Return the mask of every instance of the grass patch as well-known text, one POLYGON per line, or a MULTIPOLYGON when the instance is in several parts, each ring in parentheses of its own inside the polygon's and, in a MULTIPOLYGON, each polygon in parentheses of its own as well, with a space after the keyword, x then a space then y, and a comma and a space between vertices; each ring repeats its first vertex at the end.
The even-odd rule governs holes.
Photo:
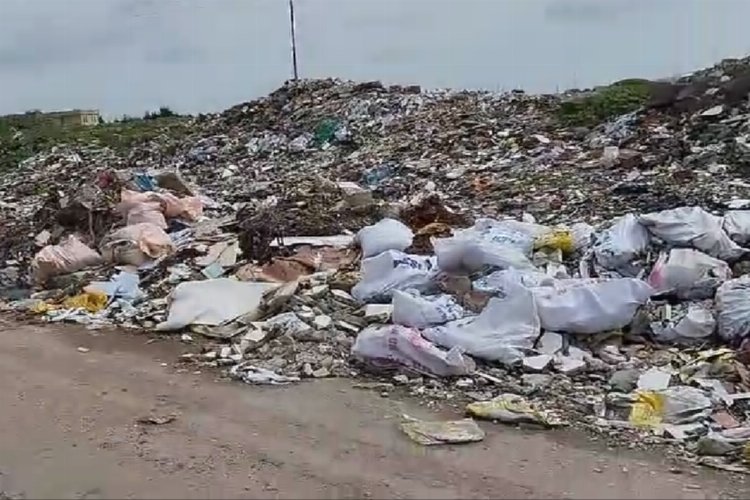
POLYGON ((650 97, 650 89, 651 85, 648 80, 634 79, 620 81, 605 87, 600 87, 587 95, 570 99, 561 103, 557 111, 558 118, 566 125, 587 126, 592 126, 614 117, 634 111, 644 105, 650 97))
POLYGON ((61 126, 40 118, 15 117, 0 117, 0 172, 13 169, 22 161, 38 153, 48 150, 54 146, 64 145, 73 146, 92 146, 109 147, 117 151, 122 151, 138 144, 150 141, 159 137, 166 139, 178 139, 189 131, 190 117, 171 117, 131 120, 122 122, 104 123, 94 126, 61 126))

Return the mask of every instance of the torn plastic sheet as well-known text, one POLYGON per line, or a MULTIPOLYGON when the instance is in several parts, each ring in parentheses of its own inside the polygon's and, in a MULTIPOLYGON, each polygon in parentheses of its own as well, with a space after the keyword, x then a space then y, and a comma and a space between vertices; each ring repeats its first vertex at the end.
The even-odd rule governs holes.
POLYGON ((300 381, 300 378, 295 376, 287 376, 278 374, 270 370, 255 366, 247 362, 243 362, 232 367, 229 371, 229 376, 248 384, 257 385, 286 385, 291 383, 300 381))
POLYGON ((275 284, 250 282, 242 282, 227 278, 221 278, 210 280, 185 282, 178 284, 172 292, 168 316, 166 321, 159 324, 156 329, 160 331, 180 329, 192 324, 214 326, 252 312, 259 308, 265 293, 279 287, 275 284))
POLYGON ((518 285, 508 290, 506 297, 493 297, 479 316, 453 321, 442 326, 436 326, 423 330, 423 335, 431 341, 448 348, 458 348, 471 355, 481 358, 511 364, 521 359, 526 351, 530 350, 534 342, 540 333, 540 322, 532 291, 518 285))

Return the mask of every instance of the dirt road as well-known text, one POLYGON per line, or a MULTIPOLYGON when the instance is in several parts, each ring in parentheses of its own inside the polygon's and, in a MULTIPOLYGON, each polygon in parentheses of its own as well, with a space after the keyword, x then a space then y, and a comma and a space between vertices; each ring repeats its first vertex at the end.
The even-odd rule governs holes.
POLYGON ((343 498, 471 498, 709 498, 743 491, 744 485, 725 475, 683 467, 683 474, 669 473, 670 465, 651 457, 592 448, 583 440, 541 431, 522 431, 486 423, 487 439, 475 445, 426 449, 411 443, 395 428, 401 414, 439 418, 413 403, 384 398, 377 393, 352 388, 351 380, 318 381, 285 388, 257 388, 215 379, 215 374, 176 373, 172 364, 182 347, 172 342, 145 343, 148 337, 114 332, 90 332, 77 328, 17 326, 0 321, 0 444, 0 492, 32 498, 343 498), (136 423, 139 416, 179 414, 176 421, 159 426, 136 423))

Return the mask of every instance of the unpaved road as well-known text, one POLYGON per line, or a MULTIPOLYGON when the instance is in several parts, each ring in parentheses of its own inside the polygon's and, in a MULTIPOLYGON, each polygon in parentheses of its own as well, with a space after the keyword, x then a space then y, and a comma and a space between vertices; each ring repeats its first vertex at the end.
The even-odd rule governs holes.
POLYGON ((147 337, 115 332, 90 332, 77 328, 19 326, 0 321, 0 492, 32 498, 460 498, 710 498, 747 491, 741 480, 709 471, 669 473, 670 464, 660 462, 658 457, 594 449, 584 440, 542 431, 522 431, 485 422, 486 441, 468 446, 422 448, 410 442, 395 428, 401 414, 438 418, 412 402, 398 401, 352 387, 351 380, 325 380, 281 388, 260 388, 219 380, 212 374, 177 373, 171 363, 183 347, 171 342, 146 343, 147 337), (176 421, 156 427, 136 423, 138 416, 178 413, 176 421), (78 352, 78 346, 91 349, 86 353, 78 352))

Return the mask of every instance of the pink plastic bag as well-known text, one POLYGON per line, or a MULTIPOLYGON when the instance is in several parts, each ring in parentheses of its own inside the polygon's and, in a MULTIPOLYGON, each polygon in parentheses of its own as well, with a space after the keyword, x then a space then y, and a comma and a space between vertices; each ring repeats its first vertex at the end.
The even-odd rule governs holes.
POLYGON ((174 250, 174 246, 168 234, 160 227, 151 223, 140 223, 121 228, 107 236, 102 242, 101 247, 105 260, 121 264, 140 265, 152 259, 156 259, 171 254, 174 250))
POLYGON ((151 223, 163 229, 168 228, 161 206, 158 202, 143 202, 135 204, 127 213, 126 218, 127 226, 143 223, 151 223))
POLYGON ((43 283, 51 277, 74 272, 102 263, 102 258, 98 253, 85 245, 75 235, 70 235, 58 245, 48 245, 41 249, 34 258, 31 265, 32 274, 36 283, 43 283))
POLYGON ((465 375, 474 371, 476 363, 469 357, 463 355, 460 348, 455 348, 448 351, 443 351, 420 335, 418 330, 397 325, 372 326, 360 332, 352 348, 353 355, 360 360, 377 368, 390 369, 400 367, 405 367, 422 374, 434 376, 446 376, 465 375))
POLYGON ((133 209, 143 203, 159 203, 162 212, 168 218, 175 218, 179 217, 190 221, 194 221, 200 218, 203 212, 203 203, 198 197, 186 197, 181 199, 174 195, 167 193, 146 192, 142 193, 123 189, 121 192, 121 202, 119 205, 120 212, 125 216, 133 209))

